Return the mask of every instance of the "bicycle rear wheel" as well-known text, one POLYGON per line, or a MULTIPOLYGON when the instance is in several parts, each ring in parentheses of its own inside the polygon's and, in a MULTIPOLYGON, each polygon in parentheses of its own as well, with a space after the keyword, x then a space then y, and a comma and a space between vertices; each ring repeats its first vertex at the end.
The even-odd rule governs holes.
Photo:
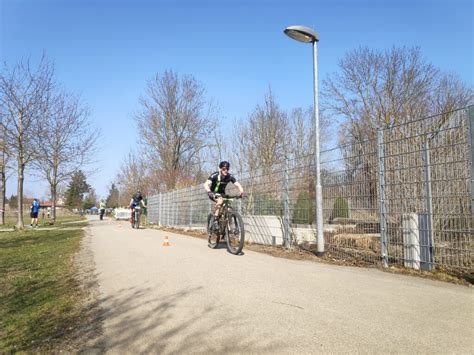
POLYGON ((213 221, 213 214, 209 214, 207 220, 207 226, 208 242, 208 246, 213 249, 217 248, 218 244, 219 244, 220 236, 216 231, 212 231, 211 228, 211 221, 213 221))
POLYGON ((242 250, 244 245, 245 235, 244 226, 242 218, 237 212, 231 212, 227 218, 226 235, 227 247, 229 252, 235 255, 239 254, 242 250))

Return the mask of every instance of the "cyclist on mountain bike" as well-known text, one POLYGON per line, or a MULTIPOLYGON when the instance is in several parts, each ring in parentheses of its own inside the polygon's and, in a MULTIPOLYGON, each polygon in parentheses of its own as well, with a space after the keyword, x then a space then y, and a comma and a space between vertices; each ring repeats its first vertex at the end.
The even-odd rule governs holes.
POLYGON ((241 185, 232 174, 229 173, 230 163, 226 161, 221 161, 219 165, 219 171, 212 173, 208 178, 204 184, 204 188, 208 194, 209 198, 216 203, 213 213, 214 217, 214 221, 216 221, 219 214, 220 207, 221 207, 224 201, 222 197, 216 197, 215 194, 225 194, 225 189, 228 183, 231 182, 239 189, 241 198, 244 194, 244 191, 241 185))
POLYGON ((137 191, 136 193, 132 198, 130 202, 131 216, 131 222, 133 225, 134 217, 135 207, 140 205, 141 204, 145 209, 146 207, 143 198, 140 191, 137 191))

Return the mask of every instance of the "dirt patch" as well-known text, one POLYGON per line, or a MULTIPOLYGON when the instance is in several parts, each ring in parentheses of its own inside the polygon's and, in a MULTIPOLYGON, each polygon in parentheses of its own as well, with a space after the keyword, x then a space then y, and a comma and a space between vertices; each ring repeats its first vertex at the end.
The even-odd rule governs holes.
MULTIPOLYGON (((375 261, 370 258, 366 260, 364 255, 354 256, 354 248, 349 252, 345 253, 343 249, 339 250, 327 250, 322 257, 315 256, 316 248, 315 244, 303 243, 290 249, 285 248, 281 246, 272 246, 246 242, 244 249, 250 250, 277 257, 295 260, 305 260, 343 266, 352 266, 370 268, 376 268, 382 271, 392 273, 419 277, 434 280, 458 284, 472 287, 474 283, 474 271, 461 272, 456 270, 441 269, 437 271, 420 271, 394 266, 387 268, 383 268, 379 260, 375 261)), ((202 239, 207 239, 206 233, 200 231, 152 226, 147 226, 147 228, 163 230, 173 233, 182 234, 202 239)))

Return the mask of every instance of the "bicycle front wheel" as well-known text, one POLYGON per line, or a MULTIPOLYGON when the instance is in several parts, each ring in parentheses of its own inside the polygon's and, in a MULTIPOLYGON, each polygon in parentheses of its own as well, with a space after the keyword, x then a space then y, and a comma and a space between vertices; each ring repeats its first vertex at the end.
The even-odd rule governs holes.
POLYGON ((217 248, 217 247, 219 243, 220 237, 218 233, 219 232, 213 231, 211 229, 211 221, 213 221, 213 214, 209 214, 207 220, 207 226, 208 242, 208 246, 213 249, 217 248))
POLYGON ((242 250, 244 245, 245 235, 244 226, 242 218, 237 212, 231 212, 228 216, 227 220, 226 231, 225 230, 228 250, 231 253, 235 255, 239 254, 242 250))
POLYGON ((135 228, 138 229, 139 229, 140 221, 140 214, 141 213, 137 212, 135 214, 135 228))

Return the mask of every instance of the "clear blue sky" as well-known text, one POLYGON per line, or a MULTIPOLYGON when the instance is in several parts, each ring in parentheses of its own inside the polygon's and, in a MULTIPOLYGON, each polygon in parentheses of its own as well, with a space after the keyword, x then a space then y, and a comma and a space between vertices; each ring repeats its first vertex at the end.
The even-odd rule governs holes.
MULTIPOLYGON (((419 46, 426 59, 443 71, 457 73, 467 84, 474 85, 473 62, 473 0, 467 0, 276 0, 214 1, 130 0, 0 0, 0 51, 2 60, 12 64, 22 58, 39 59, 43 51, 55 63, 57 79, 68 89, 80 94, 84 103, 91 108, 91 118, 103 133, 98 166, 102 169, 88 180, 100 197, 105 197, 125 155, 136 145, 137 135, 132 115, 139 109, 138 99, 144 92, 147 79, 170 68, 180 74, 192 74, 207 89, 207 96, 218 103, 221 118, 226 123, 245 117, 260 102, 270 86, 283 109, 312 106, 312 57, 311 46, 294 41, 282 34, 285 27, 298 24, 314 28, 320 35, 318 59, 320 82, 330 73, 336 71, 338 61, 347 52, 363 44, 377 50, 396 46, 419 46)), ((25 183, 26 193, 41 197, 47 195, 47 185, 29 178, 25 183)), ((7 186, 7 195, 16 194, 16 187, 12 180, 7 186)))

